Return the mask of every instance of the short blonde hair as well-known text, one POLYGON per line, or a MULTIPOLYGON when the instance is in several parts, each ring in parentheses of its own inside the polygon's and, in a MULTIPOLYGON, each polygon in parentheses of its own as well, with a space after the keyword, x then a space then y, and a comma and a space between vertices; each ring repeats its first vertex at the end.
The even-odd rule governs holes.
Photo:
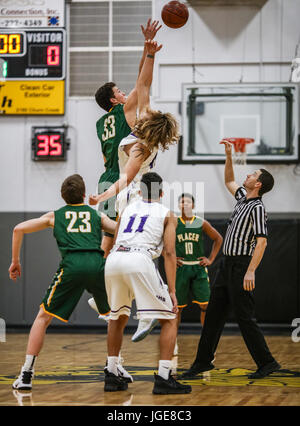
POLYGON ((136 137, 145 141, 150 151, 152 151, 155 147, 159 148, 163 151, 169 148, 169 145, 177 143, 180 137, 179 133, 179 129, 178 122, 172 114, 168 113, 163 113, 160 111, 150 110, 152 109, 147 109, 146 114, 140 119, 138 119, 133 130, 136 137))

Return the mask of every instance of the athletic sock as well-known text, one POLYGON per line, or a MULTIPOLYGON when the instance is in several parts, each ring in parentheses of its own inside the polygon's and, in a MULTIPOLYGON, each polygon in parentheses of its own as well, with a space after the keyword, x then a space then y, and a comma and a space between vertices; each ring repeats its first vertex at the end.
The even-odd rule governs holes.
POLYGON ((169 373, 172 367, 172 361, 170 360, 159 360, 159 366, 158 375, 165 379, 166 380, 168 380, 169 376, 169 373))
POLYGON ((25 362, 23 366, 23 367, 25 371, 32 371, 34 369, 34 365, 36 361, 37 356, 31 355, 26 355, 25 362))
POLYGON ((119 356, 108 356, 107 359, 107 368, 109 372, 114 374, 117 375, 118 375, 118 372, 117 367, 119 363, 119 356))

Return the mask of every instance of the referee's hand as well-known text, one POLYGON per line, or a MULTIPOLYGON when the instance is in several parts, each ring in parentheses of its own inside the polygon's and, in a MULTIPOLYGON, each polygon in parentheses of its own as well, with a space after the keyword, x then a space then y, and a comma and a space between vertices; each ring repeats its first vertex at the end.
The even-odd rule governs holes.
POLYGON ((225 147, 225 153, 227 156, 231 156, 232 154, 232 142, 231 144, 228 140, 224 139, 221 142, 220 140, 220 144, 223 144, 225 147))
POLYGON ((244 277, 243 287, 245 291, 253 291, 255 287, 255 274, 256 273, 247 271, 244 277))

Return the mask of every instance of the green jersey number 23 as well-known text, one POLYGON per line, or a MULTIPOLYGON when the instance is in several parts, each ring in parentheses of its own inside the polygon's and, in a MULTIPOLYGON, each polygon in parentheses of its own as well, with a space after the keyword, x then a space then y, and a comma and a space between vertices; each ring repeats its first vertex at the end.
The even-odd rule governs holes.
POLYGON ((66 211, 65 215, 66 219, 70 219, 70 221, 67 228, 67 232, 76 233, 80 232, 85 233, 90 233, 91 231, 90 216, 90 212, 86 211, 74 212, 76 211, 66 211), (77 227, 74 226, 78 219, 78 218, 81 219, 82 224, 81 224, 77 227))

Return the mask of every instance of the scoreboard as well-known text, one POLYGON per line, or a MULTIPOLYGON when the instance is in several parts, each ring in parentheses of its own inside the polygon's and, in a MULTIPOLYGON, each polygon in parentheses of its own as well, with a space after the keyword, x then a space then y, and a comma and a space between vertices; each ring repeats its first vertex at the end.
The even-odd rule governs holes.
POLYGON ((65 29, 38 29, 40 30, 4 31, 0 31, 0 58, 2 61, 2 78, 6 80, 43 79, 48 80, 59 80, 64 79, 65 55, 65 29))
POLYGON ((65 79, 66 45, 66 33, 64 28, 54 28, 24 29, 11 28, 11 29, 0 30, 0 114, 23 115, 64 115, 65 79))

